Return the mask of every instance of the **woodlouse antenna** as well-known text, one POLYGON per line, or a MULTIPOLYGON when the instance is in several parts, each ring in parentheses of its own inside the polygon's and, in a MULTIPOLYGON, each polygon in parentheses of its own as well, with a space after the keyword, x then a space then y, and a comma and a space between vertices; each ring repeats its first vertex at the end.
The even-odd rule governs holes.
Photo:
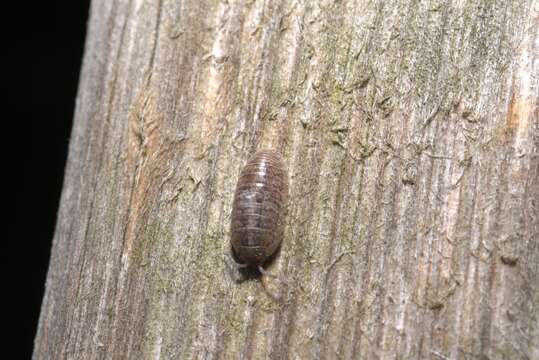
MULTIPOLYGON (((262 287, 268 296, 277 302, 281 302, 282 300, 282 296, 274 293, 274 292, 269 289, 266 283, 265 278, 266 277, 263 273, 260 279, 260 280, 262 287)), ((274 277, 272 274, 270 277, 274 277)))
POLYGON ((278 281, 278 282, 287 286, 288 284, 286 281, 280 278, 275 275, 271 274, 264 269, 261 265, 258 265, 258 270, 261 274, 261 282, 264 289, 267 294, 273 299, 279 302, 282 300, 282 296, 274 294, 273 292, 269 290, 266 283, 264 279, 268 277, 272 278, 278 281))

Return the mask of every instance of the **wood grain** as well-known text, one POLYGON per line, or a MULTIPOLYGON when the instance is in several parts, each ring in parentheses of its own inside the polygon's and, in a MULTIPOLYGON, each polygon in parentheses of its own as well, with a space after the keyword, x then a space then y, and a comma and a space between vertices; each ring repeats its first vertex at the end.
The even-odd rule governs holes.
POLYGON ((325 1, 93 0, 67 167, 34 353, 34 359, 486 359, 539 359, 539 238, 538 4, 534 0, 390 1, 325 1), (274 303, 255 280, 236 285, 228 275, 223 258, 229 249, 229 227, 234 188, 242 165, 256 148, 274 147, 283 153, 290 175, 290 204, 283 247, 269 271, 287 280, 282 307, 274 303))

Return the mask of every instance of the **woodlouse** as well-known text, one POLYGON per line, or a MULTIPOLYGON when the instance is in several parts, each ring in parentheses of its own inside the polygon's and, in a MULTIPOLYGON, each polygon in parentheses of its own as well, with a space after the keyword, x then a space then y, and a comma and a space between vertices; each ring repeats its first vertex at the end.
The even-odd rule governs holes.
POLYGON ((241 172, 235 192, 231 218, 231 244, 235 259, 241 264, 258 267, 259 271, 264 272, 261 266, 275 253, 282 241, 284 226, 284 215, 288 192, 288 178, 282 158, 277 152, 270 150, 263 150, 256 153, 247 163, 241 172))

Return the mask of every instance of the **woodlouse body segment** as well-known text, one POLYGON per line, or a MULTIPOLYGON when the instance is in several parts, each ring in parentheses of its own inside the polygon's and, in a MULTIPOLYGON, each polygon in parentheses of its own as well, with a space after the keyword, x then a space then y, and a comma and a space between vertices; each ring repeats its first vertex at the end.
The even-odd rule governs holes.
POLYGON ((264 150, 256 153, 247 163, 241 172, 235 192, 231 218, 231 243, 236 260, 242 264, 258 266, 262 264, 275 253, 282 241, 284 226, 284 215, 288 192, 288 179, 283 160, 279 154, 271 150, 264 150))

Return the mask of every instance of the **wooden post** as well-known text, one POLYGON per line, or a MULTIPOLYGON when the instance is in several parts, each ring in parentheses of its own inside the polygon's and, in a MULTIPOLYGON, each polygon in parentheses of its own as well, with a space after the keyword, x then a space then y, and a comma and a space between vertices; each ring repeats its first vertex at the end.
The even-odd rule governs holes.
POLYGON ((35 359, 522 359, 539 358, 539 236, 538 5, 534 0, 452 1, 325 1, 93 0, 68 161, 34 355, 35 359), (266 270, 286 280, 286 285, 266 279, 269 286, 283 297, 280 304, 268 297, 257 278, 236 285, 231 279, 222 260, 229 252, 229 222, 234 188, 242 165, 254 150, 269 147, 282 152, 290 177, 290 199, 283 248, 266 270))

